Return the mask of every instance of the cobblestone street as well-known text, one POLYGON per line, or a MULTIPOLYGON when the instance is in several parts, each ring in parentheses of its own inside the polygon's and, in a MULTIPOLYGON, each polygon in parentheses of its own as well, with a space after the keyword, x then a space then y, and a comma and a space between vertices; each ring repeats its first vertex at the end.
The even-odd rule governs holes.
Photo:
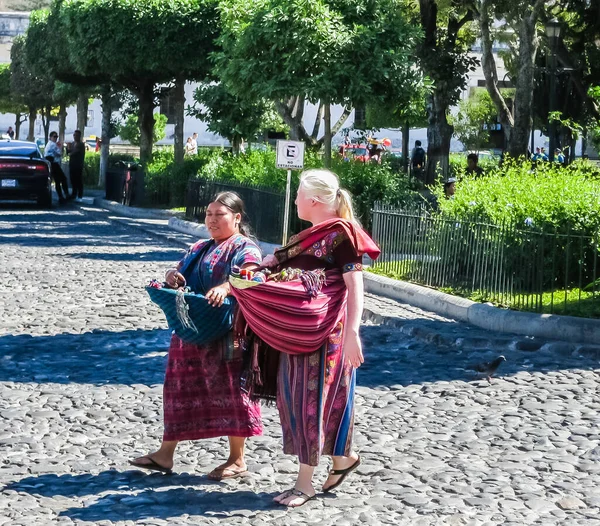
MULTIPOLYGON (((366 362, 358 371, 356 446, 364 461, 334 495, 321 495, 301 508, 288 511, 272 503, 272 497, 294 482, 297 467, 294 458, 282 455, 277 411, 264 406, 265 435, 249 441, 247 455, 251 476, 218 484, 204 475, 225 459, 226 439, 181 443, 176 455, 174 476, 131 470, 126 460, 156 449, 162 435, 161 402, 162 382, 169 336, 162 313, 148 298, 143 286, 177 261, 183 253, 182 245, 117 219, 92 205, 44 211, 26 207, 0 209, 0 525, 29 526, 50 524, 165 525, 210 524, 288 525, 292 524, 445 526, 472 525, 600 525, 600 352, 591 346, 576 346, 493 333, 371 295, 362 331, 366 362), (490 383, 469 370, 470 366, 502 355, 507 359, 490 383)), ((317 471, 316 484, 319 489, 330 466, 323 464, 317 471)))

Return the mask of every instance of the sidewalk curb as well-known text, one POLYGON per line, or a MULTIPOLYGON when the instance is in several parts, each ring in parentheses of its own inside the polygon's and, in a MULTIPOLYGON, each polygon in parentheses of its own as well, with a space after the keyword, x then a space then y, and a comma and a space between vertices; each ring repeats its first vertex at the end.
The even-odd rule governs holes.
POLYGON ((467 299, 454 296, 421 286, 365 272, 365 291, 415 306, 427 310, 495 332, 509 333, 577 343, 600 344, 600 320, 548 314, 539 314, 507 310, 485 304, 477 303, 467 299))
MULTIPOLYGON (((198 239, 208 239, 210 236, 205 225, 181 219, 172 216, 169 220, 169 227, 180 232, 198 237, 198 239)), ((274 250, 280 247, 280 245, 273 244, 260 241, 256 241, 264 255, 272 254, 274 250)))
MULTIPOLYGON (((210 235, 205 225, 181 219, 172 212, 161 209, 148 209, 123 205, 117 202, 104 199, 104 198, 97 197, 92 200, 95 205, 113 212, 138 219, 168 219, 168 226, 175 231, 193 236, 197 239, 209 239, 210 235)), ((257 243, 264 255, 271 254, 281 245, 279 245, 258 241, 257 243)))
POLYGON ((105 198, 95 197, 93 203, 102 208, 131 217, 143 219, 167 219, 175 217, 175 213, 164 209, 149 209, 138 207, 134 207, 123 205, 117 202, 104 199, 105 198))

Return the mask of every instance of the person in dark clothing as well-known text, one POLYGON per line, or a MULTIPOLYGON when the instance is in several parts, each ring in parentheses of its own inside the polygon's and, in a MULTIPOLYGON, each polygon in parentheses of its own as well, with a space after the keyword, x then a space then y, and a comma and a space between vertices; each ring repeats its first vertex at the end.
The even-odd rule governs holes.
POLYGON ((69 197, 70 199, 74 199, 78 202, 82 202, 83 192, 83 172, 85 153, 85 145, 81 140, 81 132, 77 129, 73 134, 73 142, 67 144, 67 153, 70 157, 69 162, 69 170, 72 188, 72 193, 69 197))
POLYGON ((12 127, 13 126, 9 126, 8 131, 7 129, 7 134, 12 141, 15 137, 15 132, 12 127))
POLYGON ((426 153, 422 146, 420 140, 415 141, 415 146, 411 154, 411 162, 410 167, 412 176, 424 182, 426 159, 426 153))
POLYGON ((62 149, 62 145, 58 141, 58 136, 57 132, 51 132, 49 136, 49 140, 44 150, 45 157, 51 164, 51 174, 54 181, 60 204, 64 204, 66 202, 66 198, 69 194, 67 182, 67 179, 61 167, 62 149))
POLYGON ((467 168, 466 172, 470 175, 474 175, 476 177, 481 177, 484 173, 483 169, 478 165, 478 155, 474 153, 470 153, 467 157, 467 168))

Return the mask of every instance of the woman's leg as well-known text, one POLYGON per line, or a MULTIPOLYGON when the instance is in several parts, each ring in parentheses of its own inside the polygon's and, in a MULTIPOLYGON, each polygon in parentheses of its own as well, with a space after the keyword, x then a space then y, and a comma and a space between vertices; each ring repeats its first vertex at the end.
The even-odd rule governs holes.
POLYGON ((208 475, 209 478, 215 480, 221 480, 225 478, 234 478, 246 472, 247 468, 244 455, 246 438, 242 437, 232 437, 228 437, 229 443, 229 456, 227 461, 213 469, 208 475))
POLYGON ((175 450, 178 444, 178 441, 163 441, 160 447, 157 451, 141 457, 136 458, 133 463, 140 466, 150 465, 154 462, 167 469, 172 469, 174 462, 174 456, 175 450))
POLYGON ((316 467, 305 464, 300 464, 299 472, 294 488, 305 495, 295 495, 288 490, 273 499, 274 501, 289 507, 295 507, 300 506, 306 502, 307 498, 312 498, 316 493, 312 483, 312 479, 315 468, 316 467))
MULTIPOLYGON (((356 465, 359 459, 358 454, 352 451, 349 456, 332 456, 333 466, 332 470, 340 470, 338 471, 347 470, 356 465)), ((343 473, 335 475, 331 473, 323 485, 323 490, 326 491, 331 487, 338 483, 341 477, 347 476, 343 473)))

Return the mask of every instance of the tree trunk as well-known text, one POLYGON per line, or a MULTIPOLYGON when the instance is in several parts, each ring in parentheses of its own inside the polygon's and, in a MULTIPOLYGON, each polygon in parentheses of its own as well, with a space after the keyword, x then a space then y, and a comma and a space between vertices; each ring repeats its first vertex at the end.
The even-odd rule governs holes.
POLYGON ((491 33, 493 4, 492 0, 479 0, 478 5, 478 12, 476 16, 479 22, 481 35, 482 57, 482 67, 486 82, 487 89, 497 109, 499 118, 504 130, 506 148, 509 154, 514 157, 526 155, 532 126, 533 85, 534 81, 534 63, 539 43, 536 29, 536 25, 545 3, 545 0, 536 0, 534 4, 526 9, 519 21, 518 27, 514 28, 519 38, 519 50, 517 60, 518 72, 516 80, 515 98, 512 111, 501 94, 498 85, 498 80, 496 66, 492 51, 493 39, 491 33))
POLYGON ((100 163, 98 185, 100 187, 104 187, 106 179, 106 174, 108 167, 110 143, 111 119, 113 108, 113 95, 110 88, 104 88, 101 95, 102 114, 101 135, 100 163))
POLYGON ((138 94, 139 104, 139 118, 138 118, 140 129, 140 161, 144 170, 151 161, 152 156, 153 142, 154 114, 153 116, 154 104, 154 84, 150 81, 145 81, 139 88, 138 94))
POLYGON ((430 185, 434 183, 440 172, 443 180, 447 179, 449 172, 449 155, 451 139, 453 131, 453 126, 448 123, 447 116, 447 107, 444 103, 440 103, 440 99, 445 101, 445 94, 440 94, 437 88, 428 98, 426 107, 428 120, 427 138, 428 139, 427 162, 424 181, 426 185, 430 185))
POLYGON ((20 134, 21 124, 26 121, 26 116, 22 121, 21 116, 24 115, 20 113, 16 113, 15 116, 15 136, 16 140, 20 140, 20 134))
POLYGON ((481 64, 486 83, 486 87, 498 113, 498 117, 504 132, 505 146, 510 140, 512 130, 514 123, 513 116, 498 88, 498 78, 496 64, 493 52, 493 38, 491 34, 492 20, 490 13, 490 0, 484 0, 480 2, 478 11, 475 18, 479 21, 482 52, 481 64))
POLYGON ((238 135, 234 135, 231 140, 232 148, 232 154, 235 156, 239 155, 241 148, 241 146, 243 139, 242 137, 238 135))
POLYGON ((405 121, 402 128, 402 153, 403 169, 406 174, 408 174, 409 160, 409 141, 410 129, 409 122, 405 121))
POLYGON ((81 133, 82 141, 85 136, 85 130, 87 122, 87 115, 88 111, 89 101, 87 94, 83 92, 80 92, 77 99, 77 128, 81 133))
POLYGON ((320 100, 316 114, 315 120, 313 126, 313 130, 311 134, 312 140, 316 142, 318 138, 318 134, 320 129, 321 121, 323 119, 323 115, 324 105, 320 100))
POLYGON ((27 141, 33 142, 35 138, 35 121, 37 114, 37 112, 35 108, 31 107, 29 109, 29 123, 28 130, 27 141))
POLYGON ((67 109, 65 103, 60 103, 58 115, 59 117, 58 129, 59 141, 64 145, 65 131, 66 127, 67 109))
POLYGON ((185 78, 180 77, 175 80, 174 93, 175 118, 174 137, 174 161, 176 165, 182 165, 184 161, 184 134, 185 90, 185 78))
POLYGON ((518 68, 514 104, 514 126, 508 142, 508 154, 515 158, 526 155, 532 125, 531 112, 533 100, 534 78, 534 62, 538 47, 538 41, 536 27, 537 18, 533 20, 529 17, 524 17, 520 24, 519 33, 519 47, 518 68))
POLYGON ((51 116, 52 106, 49 105, 42 112, 43 127, 44 133, 45 144, 47 144, 49 137, 50 120, 51 116))
POLYGON ((286 101, 276 101, 275 105, 278 112, 284 121, 290 128, 289 138, 292 140, 301 140, 314 147, 314 144, 303 125, 303 120, 305 97, 296 96, 286 101))
POLYGON ((326 102, 324 106, 324 148, 324 166, 327 168, 331 168, 331 151, 332 141, 331 118, 331 106, 329 102, 326 102))

